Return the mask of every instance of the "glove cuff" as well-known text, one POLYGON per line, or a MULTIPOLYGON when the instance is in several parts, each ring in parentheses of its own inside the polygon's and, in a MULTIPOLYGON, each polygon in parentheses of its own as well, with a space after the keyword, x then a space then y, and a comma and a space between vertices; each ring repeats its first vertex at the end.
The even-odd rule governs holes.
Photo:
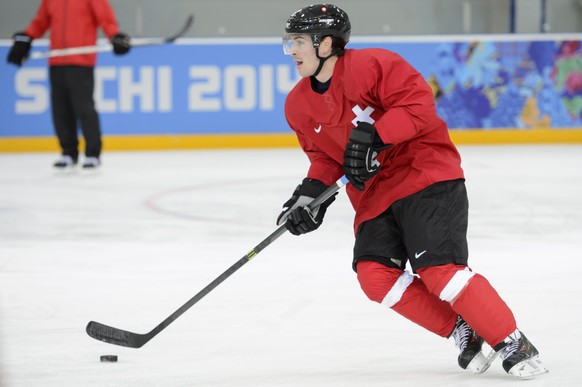
POLYGON ((33 38, 27 34, 23 32, 16 32, 12 37, 13 41, 15 42, 19 42, 27 44, 29 44, 32 42, 33 38))
POLYGON ((376 134, 376 130, 374 126, 368 122, 358 121, 356 127, 352 129, 350 134, 349 141, 352 143, 370 145, 374 144, 374 138, 376 134))
POLYGON ((322 193, 329 187, 317 179, 305 178, 299 187, 298 194, 301 196, 307 196, 312 198, 316 198, 322 193))
POLYGON ((371 124, 367 122, 358 121, 356 127, 352 129, 349 139, 351 143, 357 144, 361 144, 371 146, 374 150, 379 151, 386 149, 392 146, 391 144, 385 144, 380 137, 375 127, 371 124))

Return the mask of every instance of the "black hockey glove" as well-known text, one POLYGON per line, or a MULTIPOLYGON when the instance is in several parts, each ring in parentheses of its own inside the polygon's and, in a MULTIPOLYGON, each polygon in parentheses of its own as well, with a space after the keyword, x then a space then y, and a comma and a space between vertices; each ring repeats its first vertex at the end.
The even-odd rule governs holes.
POLYGON ((313 210, 308 209, 308 204, 326 190, 329 187, 315 179, 305 178, 301 184, 297 186, 290 199, 283 205, 283 209, 277 219, 277 225, 285 224, 286 228, 294 235, 301 235, 316 230, 321 224, 327 208, 335 199, 337 192, 318 207, 313 210))
POLYGON ((115 55, 123 55, 128 53, 131 49, 130 38, 128 35, 120 32, 112 37, 111 42, 113 46, 113 50, 115 55))
POLYGON ((379 172, 381 165, 376 159, 378 152, 391 146, 383 143, 377 134, 375 127, 370 123, 358 121, 357 126, 352 129, 344 154, 343 170, 350 183, 358 190, 363 191, 365 187, 364 183, 379 172))
POLYGON ((23 32, 18 32, 13 35, 13 45, 7 56, 7 62, 16 65, 20 67, 26 60, 28 58, 31 47, 32 37, 28 35, 23 32))

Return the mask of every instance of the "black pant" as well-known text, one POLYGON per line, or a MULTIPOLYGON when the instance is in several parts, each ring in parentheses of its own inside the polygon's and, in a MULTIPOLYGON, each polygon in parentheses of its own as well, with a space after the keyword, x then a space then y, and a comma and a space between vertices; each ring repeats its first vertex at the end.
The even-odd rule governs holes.
POLYGON ((79 143, 77 126, 79 122, 86 144, 85 153, 87 157, 99 157, 102 149, 101 133, 98 114, 95 108, 93 97, 94 87, 94 68, 83 66, 50 66, 51 99, 53 124, 61 147, 63 155, 68 155, 77 161, 79 152, 78 147, 79 143))
POLYGON ((353 270, 356 270, 357 262, 361 260, 372 260, 390 267, 404 270, 407 260, 414 272, 421 268, 449 264, 468 265, 467 229, 468 225, 468 200, 464 179, 459 179, 435 183, 414 194, 396 201, 383 213, 377 217, 364 222, 358 228, 354 250, 353 270))

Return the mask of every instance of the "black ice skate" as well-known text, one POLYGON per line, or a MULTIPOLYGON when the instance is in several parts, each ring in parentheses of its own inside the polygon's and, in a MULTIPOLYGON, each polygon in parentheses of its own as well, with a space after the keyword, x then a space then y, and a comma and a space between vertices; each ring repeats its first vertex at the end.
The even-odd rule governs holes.
POLYGON ((458 316, 456 324, 452 334, 456 346, 459 350, 458 363, 461 368, 470 370, 472 372, 478 374, 484 372, 484 368, 487 364, 487 360, 481 350, 484 340, 463 320, 461 316, 458 316))
POLYGON ((538 351, 525 336, 525 335, 518 330, 516 330, 501 343, 495 346, 494 350, 499 353, 503 361, 502 366, 507 373, 522 379, 530 379, 541 374, 547 373, 548 371, 540 360, 538 351))
POLYGON ((68 155, 62 155, 53 165, 55 168, 60 169, 65 169, 73 167, 77 164, 77 160, 68 155))
POLYGON ((101 165, 99 158, 95 157, 87 157, 84 162, 82 166, 83 169, 86 169, 93 170, 97 168, 101 165))

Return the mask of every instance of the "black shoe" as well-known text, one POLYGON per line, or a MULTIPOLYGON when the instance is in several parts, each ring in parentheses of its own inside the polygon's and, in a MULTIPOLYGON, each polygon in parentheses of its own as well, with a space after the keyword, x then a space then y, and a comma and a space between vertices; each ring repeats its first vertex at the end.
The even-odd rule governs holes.
POLYGON ((84 162, 82 167, 84 168, 82 169, 94 169, 98 168, 101 164, 99 158, 95 157, 87 157, 84 162))
POLYGON ((486 361, 485 357, 481 352, 484 340, 463 320, 461 316, 458 316, 457 321, 453 330, 452 335, 455 341, 455 344, 459 350, 458 363, 461 368, 470 370, 475 373, 481 373, 481 367, 486 361))
POLYGON ((77 160, 68 155, 63 155, 52 165, 56 168, 63 169, 74 166, 77 164, 77 160))
POLYGON ((539 352, 527 338, 525 335, 518 330, 516 330, 501 343, 495 346, 494 350, 500 352, 500 355, 503 360, 502 366, 506 372, 522 379, 529 379, 541 374, 549 372, 539 359, 539 352))

